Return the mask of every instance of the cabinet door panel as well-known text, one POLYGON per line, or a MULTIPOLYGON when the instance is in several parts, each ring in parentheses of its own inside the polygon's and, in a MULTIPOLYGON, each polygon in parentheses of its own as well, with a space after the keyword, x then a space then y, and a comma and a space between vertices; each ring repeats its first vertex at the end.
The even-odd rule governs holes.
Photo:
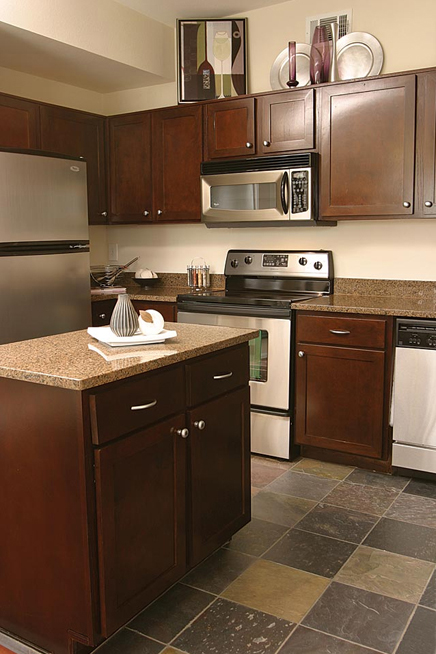
POLYGON ((302 444, 372 457, 382 457, 383 437, 385 353, 379 351, 311 345, 297 343, 297 351, 304 354, 296 357, 296 427, 295 440, 298 444, 302 444))
POLYGON ((92 326, 100 326, 109 325, 111 317, 116 301, 115 299, 108 299, 106 300, 102 300, 96 301, 91 303, 92 321, 92 326))
POLYGON ((0 147, 4 147, 30 149, 35 149, 39 148, 40 141, 39 134, 39 105, 31 102, 15 98, 0 95, 0 147))
POLYGON ((264 154, 291 150, 310 149, 314 147, 314 89, 294 92, 275 94, 259 97, 258 102, 259 109, 258 114, 259 127, 258 136, 258 152, 264 154))
POLYGON ((255 153, 255 109, 254 98, 227 101, 220 103, 207 104, 205 108, 206 132, 206 145, 205 160, 238 156, 246 156, 255 153))
POLYGON ((150 113, 144 113, 121 116, 109 119, 110 190, 110 222, 116 224, 143 223, 152 221, 152 190, 151 167, 151 120, 150 113))
POLYGON ((176 303, 168 302, 156 302, 144 300, 132 300, 133 305, 138 314, 141 310, 145 311, 149 309, 153 309, 161 313, 165 321, 175 322, 177 314, 176 303))
POLYGON ((361 82, 322 88, 321 93, 322 106, 321 175, 321 216, 334 217, 409 215, 414 211, 414 177, 415 75, 361 82))
POLYGON ((189 560, 192 565, 200 561, 217 548, 250 520, 250 428, 249 389, 245 388, 203 405, 189 412, 191 448, 192 547, 189 560), (195 425, 203 420, 206 426, 202 429, 195 425))
POLYGON ((158 111, 153 114, 152 122, 153 174, 153 218, 160 222, 199 222, 201 218, 200 189, 200 166, 202 158, 202 129, 201 106, 190 106, 158 111))
POLYGON ((95 452, 98 523, 102 632, 105 637, 110 635, 181 576, 186 568, 185 492, 186 440, 174 432, 185 427, 185 419, 183 415, 161 423, 95 452))
POLYGON ((40 110, 41 124, 41 146, 43 150, 84 158, 87 164, 88 198, 88 212, 90 224, 106 224, 107 208, 104 137, 105 122, 103 118, 80 112, 56 107, 41 106, 40 110))
POLYGON ((432 217, 436 216, 436 73, 430 72, 418 76, 418 105, 417 128, 417 188, 418 210, 421 215, 432 217))

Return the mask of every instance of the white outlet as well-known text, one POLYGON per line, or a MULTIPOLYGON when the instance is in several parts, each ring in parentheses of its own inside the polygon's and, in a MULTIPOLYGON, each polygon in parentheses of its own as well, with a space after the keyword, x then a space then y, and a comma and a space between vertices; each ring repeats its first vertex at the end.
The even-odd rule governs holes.
POLYGON ((109 261, 114 262, 118 262, 118 244, 109 244, 108 249, 108 251, 109 261))

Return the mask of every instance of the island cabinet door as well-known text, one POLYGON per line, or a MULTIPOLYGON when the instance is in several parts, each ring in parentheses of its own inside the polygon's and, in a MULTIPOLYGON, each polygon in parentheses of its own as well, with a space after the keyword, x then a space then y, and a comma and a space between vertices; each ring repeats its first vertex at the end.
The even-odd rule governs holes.
POLYGON ((295 443, 342 452, 376 458, 381 458, 383 445, 385 362, 385 352, 366 349, 313 345, 297 343, 296 372, 296 414, 295 443))
POLYGON ((191 463, 190 474, 191 508, 191 549, 189 557, 190 562, 193 566, 219 547, 250 520, 250 431, 249 388, 243 388, 206 403, 189 412, 191 463))
POLYGON ((109 636, 184 574, 186 567, 185 500, 186 494, 186 439, 176 432, 185 428, 185 415, 180 415, 96 450, 95 455, 97 502, 98 540, 102 632, 103 636, 109 636))
POLYGON ((349 218, 355 217, 410 216, 414 210, 415 111, 416 78, 414 74, 384 79, 369 80, 330 86, 319 89, 321 96, 322 131, 321 140, 321 200, 320 213, 322 217, 349 218))

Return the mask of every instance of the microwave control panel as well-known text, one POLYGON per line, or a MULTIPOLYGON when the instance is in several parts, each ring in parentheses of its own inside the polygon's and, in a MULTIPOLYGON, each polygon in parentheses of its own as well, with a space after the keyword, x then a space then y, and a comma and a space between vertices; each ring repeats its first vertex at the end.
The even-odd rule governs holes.
POLYGON ((300 171, 291 171, 291 213, 293 214, 306 213, 309 209, 309 170, 302 170, 300 171))

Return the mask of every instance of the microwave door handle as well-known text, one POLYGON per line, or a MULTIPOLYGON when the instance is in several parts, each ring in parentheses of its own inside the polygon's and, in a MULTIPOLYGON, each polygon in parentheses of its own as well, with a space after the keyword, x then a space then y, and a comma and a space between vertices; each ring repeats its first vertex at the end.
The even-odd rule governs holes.
POLYGON ((287 215, 289 211, 289 201, 287 197, 288 183, 288 174, 286 170, 283 174, 280 186, 280 194, 282 207, 284 215, 287 215))

